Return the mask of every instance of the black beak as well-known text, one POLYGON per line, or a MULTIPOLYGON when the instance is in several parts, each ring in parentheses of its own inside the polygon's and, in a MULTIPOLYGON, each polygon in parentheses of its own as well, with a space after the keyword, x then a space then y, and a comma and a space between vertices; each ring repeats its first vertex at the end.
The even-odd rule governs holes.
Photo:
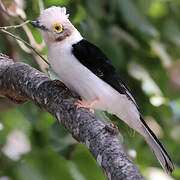
POLYGON ((35 27, 40 28, 39 21, 30 21, 30 25, 31 24, 35 27))
POLYGON ((29 23, 33 25, 34 27, 39 28, 42 30, 49 30, 47 28, 39 23, 39 21, 30 21, 29 23))

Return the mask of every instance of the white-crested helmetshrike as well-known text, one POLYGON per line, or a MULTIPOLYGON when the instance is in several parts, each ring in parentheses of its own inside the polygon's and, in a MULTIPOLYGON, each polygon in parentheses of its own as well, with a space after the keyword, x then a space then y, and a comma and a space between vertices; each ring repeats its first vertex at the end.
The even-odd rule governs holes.
POLYGON ((100 49, 83 38, 79 32, 71 23, 68 18, 69 14, 66 14, 66 8, 57 7, 53 6, 43 11, 37 21, 31 21, 31 24, 40 29, 47 48, 48 58, 51 65, 54 70, 60 77, 66 86, 73 91, 80 95, 82 101, 78 100, 77 104, 82 107, 86 107, 101 110, 115 115, 124 121, 132 128, 141 134, 149 145, 164 169, 168 172, 172 172, 174 168, 173 164, 168 154, 155 135, 145 122, 141 114, 138 106, 135 100, 127 86, 122 80, 119 74, 108 59, 100 49))

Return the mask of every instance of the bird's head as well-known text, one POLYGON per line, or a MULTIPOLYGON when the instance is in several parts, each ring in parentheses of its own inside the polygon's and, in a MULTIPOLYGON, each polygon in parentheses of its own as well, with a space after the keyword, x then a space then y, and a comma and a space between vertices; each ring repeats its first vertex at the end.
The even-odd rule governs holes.
POLYGON ((66 8, 64 7, 59 7, 53 6, 49 8, 44 10, 40 15, 37 21, 30 21, 31 24, 36 27, 40 29, 42 33, 43 38, 46 44, 51 43, 62 41, 69 37, 76 29, 75 28, 71 23, 68 18, 69 16, 70 15, 66 14, 66 8))

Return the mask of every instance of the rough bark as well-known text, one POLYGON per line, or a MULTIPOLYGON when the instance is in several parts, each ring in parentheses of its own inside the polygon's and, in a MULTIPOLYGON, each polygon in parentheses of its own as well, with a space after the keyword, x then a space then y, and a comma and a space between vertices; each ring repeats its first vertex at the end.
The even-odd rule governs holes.
POLYGON ((138 169, 135 165, 126 154, 123 150, 116 133, 112 132, 113 127, 107 126, 93 116, 87 109, 83 108, 76 107, 73 105, 76 100, 67 88, 59 86, 51 80, 48 76, 24 63, 20 62, 15 63, 6 56, 0 54, 0 95, 7 97, 12 100, 16 103, 23 103, 30 100, 40 107, 52 114, 72 135, 76 140, 84 144, 85 144, 96 160, 109 180, 143 180, 144 178, 138 169))

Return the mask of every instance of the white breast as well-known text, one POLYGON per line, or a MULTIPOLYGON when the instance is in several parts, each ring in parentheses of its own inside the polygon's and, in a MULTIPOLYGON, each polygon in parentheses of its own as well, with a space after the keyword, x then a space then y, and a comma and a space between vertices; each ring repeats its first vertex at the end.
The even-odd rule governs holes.
POLYGON ((83 38, 79 37, 74 43, 72 43, 72 39, 68 39, 67 41, 61 42, 57 45, 58 44, 51 45, 48 49, 48 58, 50 62, 52 67, 55 71, 60 77, 66 85, 69 88, 74 91, 79 95, 80 95, 84 103, 89 103, 93 101, 98 98, 100 99, 100 102, 94 106, 94 108, 107 111, 110 113, 115 114, 120 118, 125 121, 129 124, 134 124, 129 121, 132 121, 140 116, 134 104, 129 100, 128 100, 126 96, 121 94, 109 85, 99 78, 88 69, 79 62, 72 53, 72 44, 77 43, 79 41, 83 38))

